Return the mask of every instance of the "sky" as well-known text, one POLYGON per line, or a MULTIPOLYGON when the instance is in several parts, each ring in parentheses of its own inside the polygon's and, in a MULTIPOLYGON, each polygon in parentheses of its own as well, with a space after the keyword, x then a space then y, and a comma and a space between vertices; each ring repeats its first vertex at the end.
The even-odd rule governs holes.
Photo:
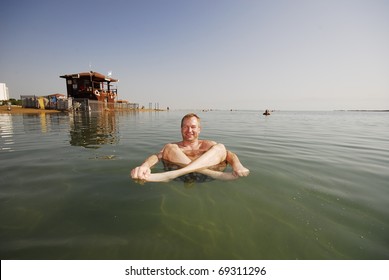
POLYGON ((389 0, 330 0, 326 1, 302 0, 107 0, 60 1, 52 0, 21 1, 15 0, 1 4, 0 30, 0 81, 7 84, 11 98, 19 99, 21 95, 46 95, 54 93, 66 93, 65 81, 60 75, 84 72, 91 70, 105 74, 112 71, 112 77, 118 79, 118 97, 148 107, 149 103, 158 103, 160 108, 169 107, 173 109, 300 110, 389 109, 389 0))

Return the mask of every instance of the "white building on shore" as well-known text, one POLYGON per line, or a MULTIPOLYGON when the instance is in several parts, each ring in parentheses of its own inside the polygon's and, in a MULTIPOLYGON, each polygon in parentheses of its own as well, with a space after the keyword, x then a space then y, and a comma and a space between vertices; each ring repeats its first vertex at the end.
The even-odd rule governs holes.
POLYGON ((0 83, 0 101, 5 101, 9 100, 9 93, 8 88, 5 83, 0 83))

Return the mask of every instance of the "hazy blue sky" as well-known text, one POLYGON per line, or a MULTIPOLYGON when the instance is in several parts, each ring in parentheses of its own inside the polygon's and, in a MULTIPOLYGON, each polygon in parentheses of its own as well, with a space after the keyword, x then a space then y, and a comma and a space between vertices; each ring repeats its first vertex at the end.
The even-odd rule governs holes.
POLYGON ((118 79, 119 98, 139 103, 147 107, 149 102, 159 102, 160 107, 169 106, 173 109, 195 109, 199 108, 240 109, 319 110, 346 109, 389 109, 389 0, 280 1, 248 0, 143 0, 25 1, 14 0, 1 4, 0 30, 0 82, 7 83, 11 97, 18 98, 24 94, 45 95, 58 92, 66 94, 65 81, 60 75, 87 71, 92 70, 106 74, 112 70, 113 77, 118 79))

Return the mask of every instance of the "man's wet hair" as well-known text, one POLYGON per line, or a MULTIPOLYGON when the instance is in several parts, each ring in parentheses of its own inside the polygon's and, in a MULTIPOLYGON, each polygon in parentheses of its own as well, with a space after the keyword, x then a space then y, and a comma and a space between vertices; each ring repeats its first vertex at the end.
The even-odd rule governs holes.
POLYGON ((181 127, 182 129, 184 120, 190 118, 194 117, 198 120, 199 124, 201 120, 200 118, 197 114, 193 113, 189 113, 187 114, 182 118, 181 123, 181 127))

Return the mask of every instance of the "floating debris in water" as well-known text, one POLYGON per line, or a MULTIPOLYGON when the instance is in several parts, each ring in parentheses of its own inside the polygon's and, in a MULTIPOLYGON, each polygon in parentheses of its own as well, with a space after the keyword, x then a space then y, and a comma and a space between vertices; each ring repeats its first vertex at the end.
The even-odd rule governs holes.
POLYGON ((116 158, 116 156, 114 155, 107 155, 103 156, 96 156, 92 158, 88 158, 91 159, 106 160, 112 160, 116 158))

